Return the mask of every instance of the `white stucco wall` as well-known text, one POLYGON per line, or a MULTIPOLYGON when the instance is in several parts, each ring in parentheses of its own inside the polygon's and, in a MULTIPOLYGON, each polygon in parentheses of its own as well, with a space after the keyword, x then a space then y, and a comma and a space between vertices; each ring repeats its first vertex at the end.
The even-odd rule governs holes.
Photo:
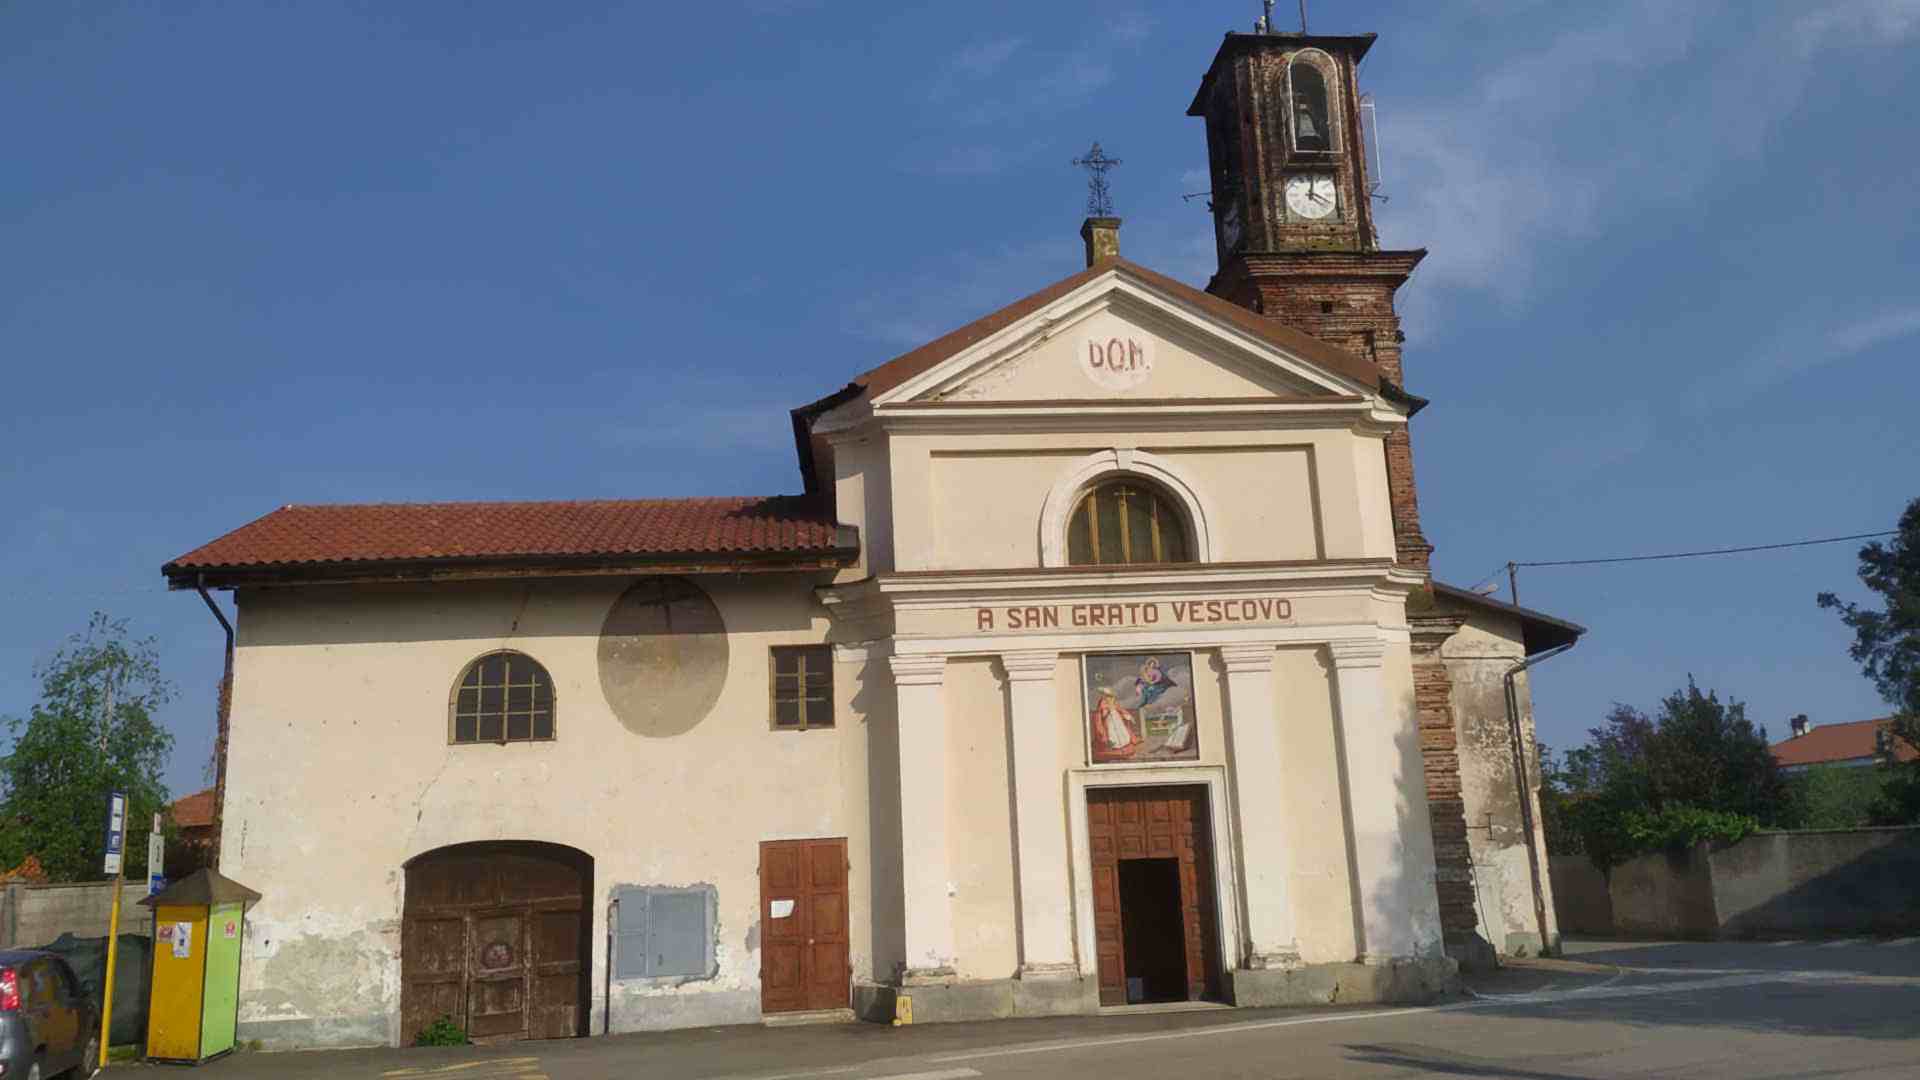
MULTIPOLYGON (((647 739, 621 726, 604 699, 595 663, 599 627, 626 580, 257 591, 242 597, 221 870, 264 893, 248 920, 240 1019, 254 1037, 283 1042, 385 1042, 398 1038, 399 930, 406 860, 444 845, 494 839, 538 840, 571 846, 594 858, 593 964, 604 971, 605 905, 614 884, 711 884, 718 889, 718 976, 669 990, 615 986, 617 1028, 750 1019, 758 1014, 758 844, 765 839, 847 837, 854 971, 870 978, 866 730, 856 722, 825 731, 777 732, 768 729, 767 647, 822 640, 826 623, 807 578, 702 578, 734 636, 722 697, 707 717, 683 736, 647 739), (546 743, 448 745, 448 693, 468 661, 499 647, 521 650, 544 664, 557 686, 556 740, 546 743)), ((836 665, 836 694, 847 717, 864 664, 836 665)), ((594 978, 594 1028, 600 1027, 602 980, 594 978)))

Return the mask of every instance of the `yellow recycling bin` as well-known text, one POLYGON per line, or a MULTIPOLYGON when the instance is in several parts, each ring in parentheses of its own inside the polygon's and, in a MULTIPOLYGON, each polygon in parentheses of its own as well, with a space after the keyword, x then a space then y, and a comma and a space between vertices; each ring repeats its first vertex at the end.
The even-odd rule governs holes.
POLYGON ((153 966, 146 1051, 147 1060, 198 1064, 232 1051, 235 1044, 239 974, 246 905, 258 901, 261 895, 209 869, 202 869, 141 902, 154 910, 153 966))

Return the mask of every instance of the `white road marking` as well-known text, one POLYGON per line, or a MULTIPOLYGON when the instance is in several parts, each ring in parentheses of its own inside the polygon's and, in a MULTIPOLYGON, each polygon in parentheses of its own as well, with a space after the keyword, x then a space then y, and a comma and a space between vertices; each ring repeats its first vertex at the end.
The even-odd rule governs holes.
POLYGON ((1823 943, 1820 947, 1825 948, 1835 948, 1860 945, 1869 943, 1867 939, 1853 938, 1840 939, 1823 943))
POLYGON ((888 1075, 874 1080, 962 1080, 983 1075, 978 1071, 970 1068, 953 1069, 888 1075))

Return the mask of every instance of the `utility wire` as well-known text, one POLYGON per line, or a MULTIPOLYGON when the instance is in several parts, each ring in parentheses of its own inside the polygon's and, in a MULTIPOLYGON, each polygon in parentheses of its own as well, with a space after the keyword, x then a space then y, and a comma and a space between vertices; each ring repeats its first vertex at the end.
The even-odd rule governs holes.
POLYGON ((1771 544, 1745 546, 1661 554, 1544 561, 1518 561, 1509 565, 1519 567, 1545 567, 1604 564, 1677 559, 1794 548, 1897 535, 1897 529, 1860 534, 1771 544))

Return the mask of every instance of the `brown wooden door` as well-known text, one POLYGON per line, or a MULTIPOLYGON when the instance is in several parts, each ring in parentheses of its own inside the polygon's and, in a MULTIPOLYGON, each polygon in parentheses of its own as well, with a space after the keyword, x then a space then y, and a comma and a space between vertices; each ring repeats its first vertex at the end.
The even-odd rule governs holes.
POLYGON ((846 1008, 850 1001, 850 956, 846 840, 836 839, 763 842, 760 847, 762 990, 763 1013, 846 1008))
POLYGON ((1094 901, 1095 950, 1101 1003, 1106 1006, 1127 1003, 1126 937, 1129 928, 1120 888, 1120 863, 1130 859, 1178 859, 1180 900, 1178 923, 1160 929, 1179 938, 1184 947, 1187 997, 1194 1000, 1217 995, 1219 986, 1216 908, 1211 832, 1204 787, 1196 786, 1091 789, 1088 793, 1088 821, 1094 901))
POLYGON ((402 1038, 407 1042, 435 1020, 446 1016, 479 1042, 576 1036, 585 1033, 588 965, 586 898, 591 889, 591 864, 584 854, 554 845, 508 842, 460 845, 423 855, 408 865, 402 941, 402 1038))

